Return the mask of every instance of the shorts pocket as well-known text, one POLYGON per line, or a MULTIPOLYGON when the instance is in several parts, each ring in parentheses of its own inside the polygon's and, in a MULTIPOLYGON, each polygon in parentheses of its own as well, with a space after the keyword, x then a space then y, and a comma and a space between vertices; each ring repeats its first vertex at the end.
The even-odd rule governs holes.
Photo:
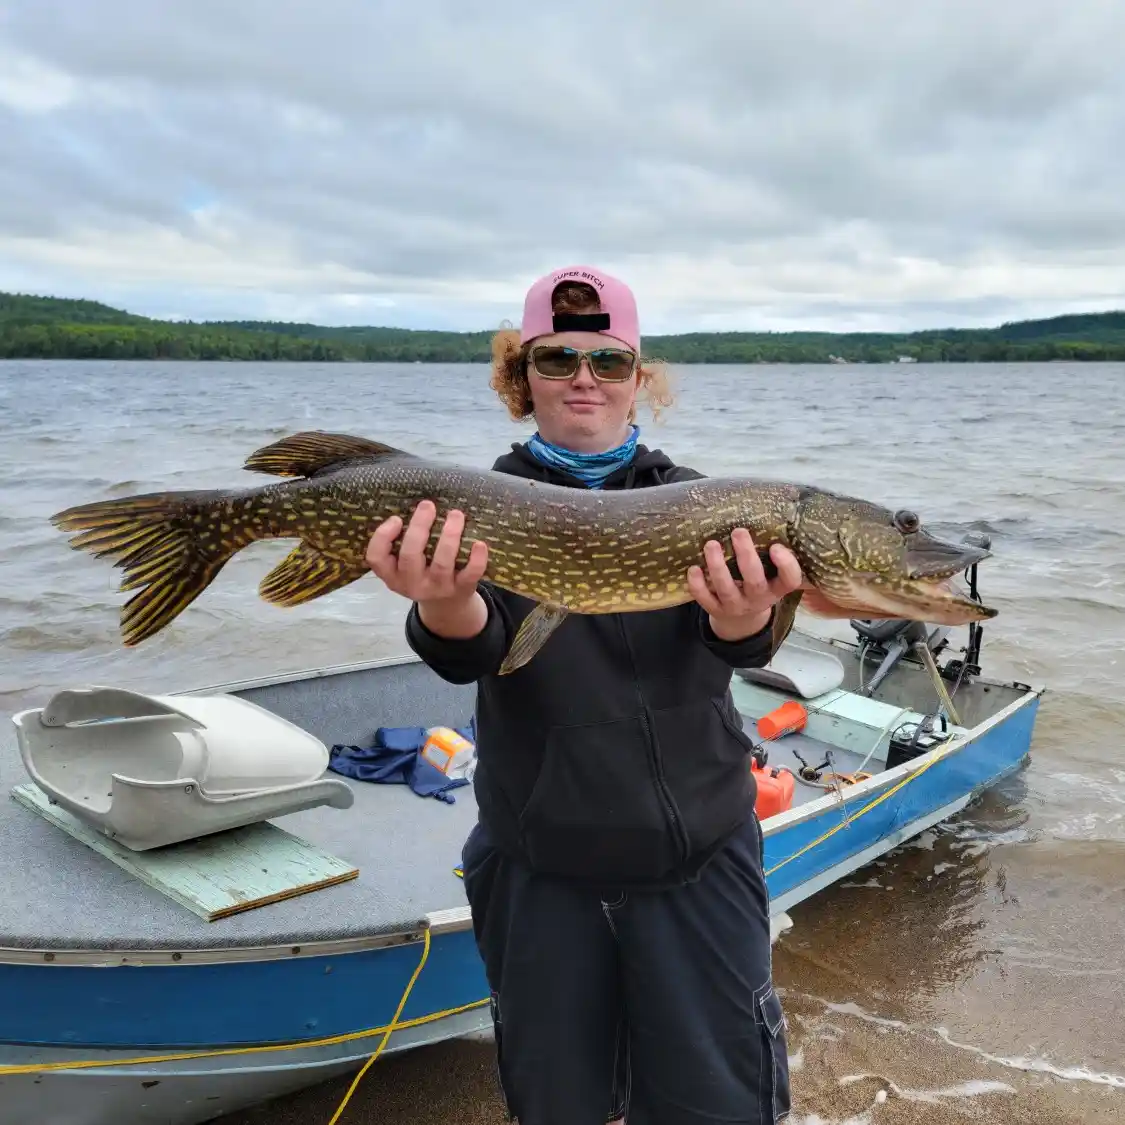
POLYGON ((771 983, 756 994, 755 1001, 762 1037, 763 1055, 759 1096, 762 1121, 780 1122, 789 1115, 791 1106, 790 1083, 786 1036, 786 1023, 780 1001, 771 983))
POLYGON ((680 857, 667 806, 652 766, 647 729, 640 715, 606 722, 554 727, 547 736, 542 769, 519 821, 524 844, 531 863, 540 870, 608 881, 657 878, 672 869, 680 857))

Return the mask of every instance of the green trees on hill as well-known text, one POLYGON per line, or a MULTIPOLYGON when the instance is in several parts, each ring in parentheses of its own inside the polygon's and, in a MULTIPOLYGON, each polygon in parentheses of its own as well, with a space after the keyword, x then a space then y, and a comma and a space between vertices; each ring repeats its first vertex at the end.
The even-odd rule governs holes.
MULTIPOLYGON (((92 301, 0 293, 0 358, 66 358, 356 362, 488 362, 490 332, 463 333, 360 326, 339 327, 254 321, 187 323, 162 321, 138 316, 92 301)), ((827 363, 840 360, 855 363, 887 362, 906 357, 922 362, 973 362, 1080 360, 1125 360, 1125 312, 1106 312, 1003 324, 999 328, 931 330, 907 334, 863 333, 695 333, 645 338, 645 354, 675 363, 827 363)))
POLYGON ((66 323, 71 324, 131 324, 148 322, 146 318, 117 310, 98 302, 88 300, 45 297, 0 293, 0 328, 13 325, 48 324, 66 323))
POLYGON ((0 358, 71 358, 124 359, 337 361, 354 358, 343 348, 327 340, 311 340, 284 336, 214 330, 199 326, 102 324, 34 324, 17 326, 0 324, 0 358))

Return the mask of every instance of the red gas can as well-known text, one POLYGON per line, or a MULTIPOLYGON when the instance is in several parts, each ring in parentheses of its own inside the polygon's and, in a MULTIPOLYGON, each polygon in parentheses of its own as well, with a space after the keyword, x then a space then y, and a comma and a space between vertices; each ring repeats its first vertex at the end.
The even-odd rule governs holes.
POLYGON ((759 766, 756 758, 751 758, 752 775, 757 785, 757 794, 755 808, 759 819, 763 820, 791 808, 795 787, 795 779, 791 771, 784 767, 759 766))

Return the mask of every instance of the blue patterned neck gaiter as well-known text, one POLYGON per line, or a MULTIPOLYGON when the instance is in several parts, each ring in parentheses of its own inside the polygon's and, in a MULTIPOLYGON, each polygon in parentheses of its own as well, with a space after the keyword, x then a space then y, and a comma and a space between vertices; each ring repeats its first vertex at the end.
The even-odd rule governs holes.
POLYGON ((602 453, 586 454, 571 451, 546 441, 536 432, 528 441, 528 449, 541 463, 561 469, 583 480, 588 488, 596 489, 601 487, 607 477, 616 470, 630 461, 634 455, 639 435, 639 428, 633 424, 629 438, 620 446, 602 453))

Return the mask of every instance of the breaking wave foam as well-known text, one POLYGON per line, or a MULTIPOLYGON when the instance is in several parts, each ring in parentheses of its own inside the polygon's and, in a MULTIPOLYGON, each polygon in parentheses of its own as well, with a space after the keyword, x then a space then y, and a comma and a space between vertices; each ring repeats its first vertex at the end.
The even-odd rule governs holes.
POLYGON ((1085 1067, 1056 1065, 1048 1060, 1040 1058, 1008 1057, 995 1055, 971 1044, 960 1043, 952 1039, 945 1028, 939 1027, 934 1029, 944 1042, 952 1047, 975 1054, 994 1064, 1026 1072, 1048 1074, 1067 1081, 1081 1081, 1108 1086, 1119 1089, 1125 1089, 1125 1076, 1104 1072, 1097 1072, 1085 1067))
MULTIPOLYGON (((947 1046, 974 1054, 991 1063, 1013 1070, 1050 1075, 1065 1081, 1086 1082, 1125 1090, 1125 1075, 1096 1071, 1087 1067, 1056 1064, 1045 1058, 1015 1057, 996 1055, 975 1045, 954 1040, 945 1027, 924 1028, 904 1021, 877 1016, 867 1011, 854 1002, 833 1002, 817 999, 818 1003, 828 1011, 852 1017, 881 1028, 905 1031, 917 1035, 936 1034, 947 1046)), ((876 1078, 892 1088, 894 1084, 876 1075, 856 1075, 841 1080, 842 1083, 850 1083, 867 1078, 876 1078)), ((930 1091, 933 1096, 941 1096, 941 1091, 930 1091)), ((972 1084, 962 1084, 958 1089, 972 1084)))
POLYGON ((902 1101, 928 1105, 939 1106, 950 1100, 976 1097, 992 1094, 1018 1094, 1017 1090, 1006 1083, 988 1080, 970 1080, 951 1086, 926 1090, 903 1087, 879 1074, 865 1073, 845 1076, 839 1079, 839 1085, 844 1086, 871 1079, 880 1085, 868 1109, 841 1119, 826 1119, 815 1113, 807 1114, 793 1113, 790 1119, 793 1125, 873 1125, 872 1110, 886 1102, 891 1094, 902 1101))

